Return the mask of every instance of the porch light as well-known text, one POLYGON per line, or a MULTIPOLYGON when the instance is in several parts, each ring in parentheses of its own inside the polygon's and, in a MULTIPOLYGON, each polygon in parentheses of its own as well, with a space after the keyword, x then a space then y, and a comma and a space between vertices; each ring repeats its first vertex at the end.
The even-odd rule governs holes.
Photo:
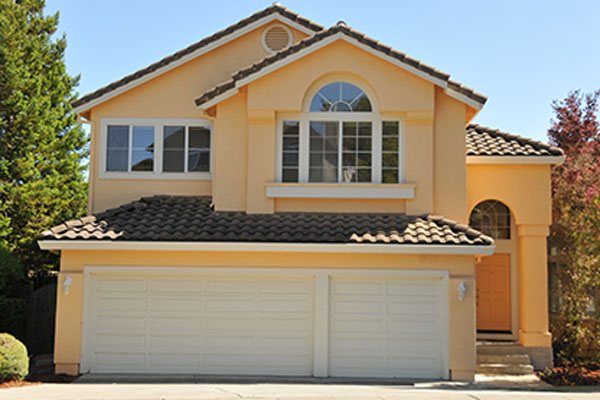
POLYGON ((71 289, 72 283, 72 279, 70 276, 66 276, 62 284, 63 292, 65 296, 69 294, 71 289))
POLYGON ((467 287, 464 281, 461 281, 459 285, 458 286, 458 298, 461 302, 464 300, 467 289, 467 287))

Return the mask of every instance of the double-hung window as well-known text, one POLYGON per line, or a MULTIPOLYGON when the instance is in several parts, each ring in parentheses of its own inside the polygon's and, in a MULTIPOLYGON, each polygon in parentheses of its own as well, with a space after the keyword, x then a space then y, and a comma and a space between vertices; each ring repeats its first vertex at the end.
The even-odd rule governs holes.
POLYGON ((175 120, 167 119, 161 120, 139 119, 103 119, 101 126, 101 177, 108 178, 132 178, 141 177, 162 179, 167 178, 179 177, 183 179, 194 178, 205 179, 210 177, 211 167, 211 126, 209 121, 201 120, 175 120))
POLYGON ((282 182, 337 183, 403 183, 401 152, 402 145, 401 124, 400 120, 384 119, 373 110, 372 104, 366 93, 357 86, 347 82, 335 82, 324 86, 313 96, 306 112, 297 116, 286 115, 280 122, 280 130, 279 141, 280 145, 278 178, 282 182))

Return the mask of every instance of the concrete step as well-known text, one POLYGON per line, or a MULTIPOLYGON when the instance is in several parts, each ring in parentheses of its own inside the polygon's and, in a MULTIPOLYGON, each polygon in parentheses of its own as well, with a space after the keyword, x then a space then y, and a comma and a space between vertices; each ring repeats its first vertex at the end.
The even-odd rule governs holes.
POLYGON ((478 355, 512 355, 527 354, 523 348, 520 344, 510 342, 506 343, 498 342, 487 342, 483 343, 477 343, 476 350, 478 355))
POLYGON ((509 375, 523 375, 532 374, 534 371, 533 366, 526 364, 521 364, 513 365, 497 363, 485 363, 481 364, 477 364, 476 373, 481 374, 509 375))
POLYGON ((530 357, 526 354, 477 354, 477 364, 495 364, 518 365, 527 365, 531 364, 530 357))

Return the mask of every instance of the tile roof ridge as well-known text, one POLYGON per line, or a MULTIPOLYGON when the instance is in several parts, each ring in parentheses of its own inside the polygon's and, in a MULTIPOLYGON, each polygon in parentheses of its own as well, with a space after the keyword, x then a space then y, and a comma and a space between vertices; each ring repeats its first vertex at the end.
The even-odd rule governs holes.
POLYGON ((512 140, 515 140, 521 143, 529 144, 535 146, 541 146, 547 148, 555 156, 560 156, 564 155, 564 151, 561 148, 547 144, 537 140, 532 139, 522 136, 514 134, 494 128, 473 123, 470 123, 466 128, 466 130, 474 130, 478 132, 482 132, 487 133, 493 136, 495 135, 512 140))
POLYGON ((87 103, 135 80, 175 61, 190 53, 234 32, 255 21, 272 14, 277 13, 315 32, 323 31, 325 28, 309 19, 291 11, 278 3, 276 3, 252 14, 227 27, 199 40, 186 47, 160 59, 138 70, 82 96, 82 97, 71 102, 72 107, 78 107, 87 103))
POLYGON ((345 24, 338 23, 325 30, 320 31, 274 54, 265 56, 264 58, 240 69, 231 76, 231 79, 225 81, 202 94, 194 100, 196 105, 199 106, 213 99, 226 91, 235 87, 236 82, 258 72, 264 68, 295 53, 300 50, 337 33, 343 33, 374 49, 398 60, 410 66, 448 83, 451 88, 483 104, 487 101, 487 97, 460 83, 450 79, 450 74, 446 73, 407 55, 360 32, 345 24))

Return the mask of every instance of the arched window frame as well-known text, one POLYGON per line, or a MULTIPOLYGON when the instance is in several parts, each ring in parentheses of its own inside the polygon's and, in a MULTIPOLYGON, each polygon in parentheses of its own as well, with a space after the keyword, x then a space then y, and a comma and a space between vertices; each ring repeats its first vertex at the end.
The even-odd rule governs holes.
MULTIPOLYGON (((337 76, 319 81, 311 87, 305 96, 302 113, 277 113, 277 123, 276 182, 282 182, 282 150, 284 123, 288 121, 298 122, 298 146, 299 150, 298 169, 298 183, 314 183, 309 181, 310 136, 309 127, 311 121, 339 121, 341 126, 343 122, 372 122, 372 147, 371 181, 361 183, 382 184, 382 123, 387 122, 398 123, 398 183, 402 185, 405 181, 404 153, 405 121, 403 114, 399 113, 389 116, 382 116, 379 111, 379 106, 374 92, 364 83, 352 77, 344 76, 337 76), (366 94, 371 104, 372 111, 337 112, 333 111, 324 111, 314 112, 310 111, 310 106, 314 96, 324 87, 334 82, 346 82, 356 86, 366 94)), ((340 177, 342 173, 340 166, 341 157, 338 163, 338 181, 330 183, 347 184, 357 184, 344 182, 340 177)))
POLYGON ((510 240, 512 236, 511 227, 511 221, 512 215, 509 207, 501 201, 491 199, 479 202, 473 209, 469 217, 469 225, 475 229, 479 230, 495 239, 504 240, 510 240), (483 225, 486 217, 493 221, 493 225, 487 227, 483 225), (481 213, 481 221, 476 223, 473 219, 475 213, 481 213))

